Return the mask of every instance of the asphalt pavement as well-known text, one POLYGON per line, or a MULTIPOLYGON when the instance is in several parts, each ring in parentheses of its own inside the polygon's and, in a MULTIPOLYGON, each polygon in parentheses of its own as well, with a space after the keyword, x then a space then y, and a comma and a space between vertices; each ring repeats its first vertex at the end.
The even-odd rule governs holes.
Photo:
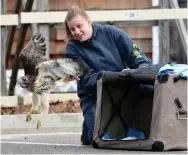
POLYGON ((46 133, 18 134, 13 134, 1 135, 1 154, 187 154, 187 151, 175 151, 161 152, 139 151, 116 150, 98 149, 96 149, 91 146, 85 146, 80 143, 80 134, 82 133, 61 132, 63 133, 46 133))

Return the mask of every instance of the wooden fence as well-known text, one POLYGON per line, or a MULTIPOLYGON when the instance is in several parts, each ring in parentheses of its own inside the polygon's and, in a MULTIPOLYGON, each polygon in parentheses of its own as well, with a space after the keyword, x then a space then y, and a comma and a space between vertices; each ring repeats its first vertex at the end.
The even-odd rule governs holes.
MULTIPOLYGON (((175 20, 176 22, 177 29, 180 35, 181 41, 183 45, 184 51, 187 51, 187 41, 186 39, 187 33, 183 19, 187 19, 187 8, 180 8, 177 4, 177 0, 170 0, 169 6, 165 6, 167 0, 165 0, 162 8, 148 9, 142 9, 120 10, 97 10, 87 11, 92 21, 105 23, 112 24, 118 27, 124 28, 127 26, 133 26, 137 25, 141 26, 146 25, 152 26, 156 25, 160 26, 160 33, 159 37, 160 45, 160 60, 165 61, 169 61, 169 50, 170 52, 169 43, 169 21, 175 20), (164 38, 164 34, 166 35, 164 38)), ((40 31, 44 32, 47 37, 47 43, 50 49, 53 45, 49 40, 49 31, 48 26, 56 24, 57 25, 63 25, 64 20, 67 13, 67 11, 46 11, 47 7, 40 8, 43 12, 31 12, 32 7, 33 3, 33 0, 25 2, 25 7, 24 12, 18 12, 14 14, 6 14, 0 15, 0 24, 1 28, 5 27, 9 27, 13 28, 15 26, 20 28, 20 32, 18 38, 18 43, 16 46, 14 61, 13 75, 11 80, 14 81, 10 85, 10 87, 15 85, 15 77, 17 74, 16 70, 18 69, 18 56, 19 52, 24 45, 24 40, 26 36, 27 32, 27 27, 32 24, 32 25, 37 24, 41 27, 40 31)), ((10 31, 8 37, 10 43, 11 37, 12 31, 10 31)), ((7 59, 10 54, 10 49, 6 52, 7 59)), ((46 3, 47 0, 43 1, 39 1, 39 3, 46 3)), ((6 58, 6 65, 3 66, 7 67, 8 61, 6 58)), ((82 1, 81 5, 86 5, 82 1)), ((151 48, 152 47, 147 47, 146 49, 151 48)), ((45 6, 44 4, 39 6, 45 6)), ((142 44, 139 41, 138 44, 142 44)), ((11 89, 12 92, 15 89, 11 89)), ((48 56, 50 53, 48 51, 48 56)), ((17 0, 18 4, 19 0, 17 0)))

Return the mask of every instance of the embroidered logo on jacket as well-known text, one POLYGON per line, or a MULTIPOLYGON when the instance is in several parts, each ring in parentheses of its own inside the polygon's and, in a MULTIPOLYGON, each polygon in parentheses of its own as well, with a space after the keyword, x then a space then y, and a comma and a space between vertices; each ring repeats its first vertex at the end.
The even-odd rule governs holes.
POLYGON ((138 52, 138 48, 135 43, 134 45, 133 43, 133 53, 135 54, 136 58, 138 58, 142 57, 139 51, 138 52))

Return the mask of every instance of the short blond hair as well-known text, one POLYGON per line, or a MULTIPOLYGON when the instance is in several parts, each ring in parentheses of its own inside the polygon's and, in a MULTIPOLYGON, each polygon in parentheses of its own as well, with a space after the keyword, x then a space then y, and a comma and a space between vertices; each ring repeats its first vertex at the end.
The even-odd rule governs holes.
POLYGON ((68 11, 67 15, 65 19, 65 27, 67 39, 67 41, 70 41, 73 37, 67 23, 68 21, 73 20, 71 19, 77 15, 81 15, 86 19, 90 19, 88 15, 85 10, 80 8, 77 6, 72 6, 68 11))

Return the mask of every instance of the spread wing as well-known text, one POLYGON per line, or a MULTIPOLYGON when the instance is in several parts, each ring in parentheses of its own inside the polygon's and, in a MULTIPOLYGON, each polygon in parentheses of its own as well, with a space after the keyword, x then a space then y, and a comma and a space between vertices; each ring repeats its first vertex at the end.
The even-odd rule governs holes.
POLYGON ((19 57, 23 65, 24 69, 26 75, 35 75, 35 69, 36 65, 42 62, 47 60, 47 58, 45 58, 46 50, 46 46, 45 39, 41 34, 37 34, 33 36, 25 48, 20 52, 19 57))

